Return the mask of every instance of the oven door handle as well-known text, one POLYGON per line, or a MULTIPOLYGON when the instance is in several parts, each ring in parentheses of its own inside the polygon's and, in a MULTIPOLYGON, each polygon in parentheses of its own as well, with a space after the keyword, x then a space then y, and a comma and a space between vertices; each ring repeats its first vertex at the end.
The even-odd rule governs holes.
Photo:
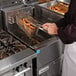
POLYGON ((13 76, 18 76, 32 69, 29 67, 24 70, 20 72, 13 76))

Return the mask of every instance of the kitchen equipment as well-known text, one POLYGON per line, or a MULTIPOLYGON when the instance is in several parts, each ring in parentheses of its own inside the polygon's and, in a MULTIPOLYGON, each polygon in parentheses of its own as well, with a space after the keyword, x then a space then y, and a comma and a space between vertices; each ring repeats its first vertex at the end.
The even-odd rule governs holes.
MULTIPOLYGON (((57 38, 52 37, 48 39, 50 40, 49 41, 47 40, 42 43, 43 45, 44 43, 44 48, 43 46, 40 48, 38 48, 42 51, 40 52, 42 53, 38 54, 37 58, 38 64, 37 62, 38 70, 38 76, 57 76, 58 75, 59 76, 61 74, 62 62, 63 56, 63 52, 64 46, 60 39, 56 37, 57 38)), ((49 22, 50 19, 50 22, 54 22, 60 19, 61 18, 63 18, 63 16, 52 11, 49 11, 49 10, 39 6, 37 6, 36 8, 35 6, 34 13, 34 18, 39 21, 43 23, 48 22, 49 22)))
POLYGON ((20 75, 25 76, 26 75, 27 76, 36 76, 36 74, 34 75, 32 74, 35 72, 33 66, 33 64, 35 64, 34 66, 36 66, 36 65, 35 61, 36 63, 36 55, 33 50, 29 49, 28 47, 24 45, 16 39, 4 31, 0 28, 0 76, 22 76, 20 75), (18 69, 22 68, 21 69, 21 70, 18 69))
POLYGON ((52 0, 39 0, 39 3, 44 3, 52 0))
POLYGON ((57 0, 68 4, 69 4, 71 0, 57 0))
POLYGON ((51 11, 53 11, 59 14, 63 15, 68 11, 69 3, 70 5, 70 0, 55 0, 45 3, 39 5, 50 10, 51 11))
MULTIPOLYGON (((45 74, 43 73, 47 73, 46 76, 49 76, 52 74, 52 76, 53 76, 54 72, 53 75, 51 71, 50 73, 49 70, 50 69, 51 69, 51 66, 48 66, 46 65, 50 65, 52 62, 57 60, 59 62, 58 64, 55 65, 57 66, 59 65, 60 67, 60 59, 59 61, 58 60, 62 53, 62 46, 59 46, 63 44, 60 43, 60 39, 56 36, 47 34, 47 32, 42 29, 41 26, 43 23, 48 22, 54 22, 60 19, 61 17, 62 19, 62 16, 53 12, 50 12, 49 10, 37 5, 38 4, 33 3, 35 2, 31 3, 30 1, 24 2, 26 1, 21 1, 24 3, 20 4, 17 4, 13 6, 13 5, 12 3, 10 8, 9 6, 7 7, 3 7, 2 6, 1 11, 2 27, 4 30, 8 32, 18 40, 22 43, 30 48, 36 52, 37 56, 37 68, 38 76, 43 75, 45 74), (35 30, 32 30, 28 28, 35 28, 35 30), (40 68, 45 68, 43 67, 47 66, 45 69, 44 70, 40 68), (19 23, 20 19, 21 21, 20 23, 19 23), (21 22, 23 23, 21 24, 20 24, 21 22), (29 24, 29 25, 27 24, 28 22, 29 24), (28 31, 29 29, 30 31, 30 32, 28 31), (47 74, 49 73, 49 75, 47 74), (27 20, 29 21, 26 21, 27 20), (24 23, 25 22, 27 23, 24 23), (41 72, 42 71, 44 72, 41 72)), ((55 72, 58 71, 55 75, 59 75, 60 70, 59 66, 58 69, 56 69, 58 70, 52 69, 53 72, 55 70, 55 72)), ((36 68, 36 66, 33 67, 36 68)), ((34 71, 36 71, 35 68, 34 71)))

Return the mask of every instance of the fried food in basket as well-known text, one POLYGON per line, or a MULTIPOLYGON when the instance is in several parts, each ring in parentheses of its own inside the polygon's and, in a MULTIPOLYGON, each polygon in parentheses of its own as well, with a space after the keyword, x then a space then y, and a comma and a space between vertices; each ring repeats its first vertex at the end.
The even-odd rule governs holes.
POLYGON ((53 6, 49 7, 49 9, 54 11, 63 15, 68 11, 68 7, 69 5, 62 2, 59 3, 53 6))
POLYGON ((19 20, 19 24, 24 31, 25 31, 28 36, 30 36, 34 33, 36 28, 35 28, 29 20, 25 18, 19 20))

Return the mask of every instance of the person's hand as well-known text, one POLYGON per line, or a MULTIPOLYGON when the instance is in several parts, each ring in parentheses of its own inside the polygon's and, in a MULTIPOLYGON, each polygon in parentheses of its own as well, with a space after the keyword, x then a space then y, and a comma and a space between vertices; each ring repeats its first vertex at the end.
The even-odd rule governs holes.
POLYGON ((58 34, 57 30, 58 32, 58 28, 56 24, 54 23, 46 23, 42 25, 42 28, 48 32, 50 34, 58 34))

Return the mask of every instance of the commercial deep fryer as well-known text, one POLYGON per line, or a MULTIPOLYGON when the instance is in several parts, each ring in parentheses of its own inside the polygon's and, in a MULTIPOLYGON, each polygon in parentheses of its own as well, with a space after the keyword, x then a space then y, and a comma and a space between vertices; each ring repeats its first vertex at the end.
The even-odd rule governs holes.
POLYGON ((60 60, 61 62, 60 56, 62 53, 62 46, 61 46, 62 44, 60 40, 57 36, 47 34, 47 32, 42 29, 41 26, 43 23, 48 22, 54 22, 60 19, 61 17, 62 19, 62 16, 51 11, 49 11, 49 10, 39 6, 38 5, 36 1, 20 1, 18 0, 17 2, 14 0, 13 1, 14 4, 12 4, 12 1, 10 2, 11 4, 6 7, 7 6, 2 7, 1 10, 1 17, 2 25, 1 27, 6 31, 16 38, 18 40, 33 50, 37 53, 37 71, 39 76, 55 76, 60 74, 60 60), (22 22, 19 23, 20 19, 22 21, 28 20, 26 23, 19 24, 22 22), (30 25, 26 26, 25 24, 29 22, 28 21, 30 22, 30 25), (28 28, 32 28, 31 27, 35 29, 33 30, 32 30, 28 28), (29 29, 30 31, 30 32, 28 31, 29 29))
POLYGON ((54 0, 44 3, 38 5, 40 6, 50 10, 51 11, 53 11, 58 14, 64 15, 68 10, 69 4, 70 4, 70 0, 54 0))

